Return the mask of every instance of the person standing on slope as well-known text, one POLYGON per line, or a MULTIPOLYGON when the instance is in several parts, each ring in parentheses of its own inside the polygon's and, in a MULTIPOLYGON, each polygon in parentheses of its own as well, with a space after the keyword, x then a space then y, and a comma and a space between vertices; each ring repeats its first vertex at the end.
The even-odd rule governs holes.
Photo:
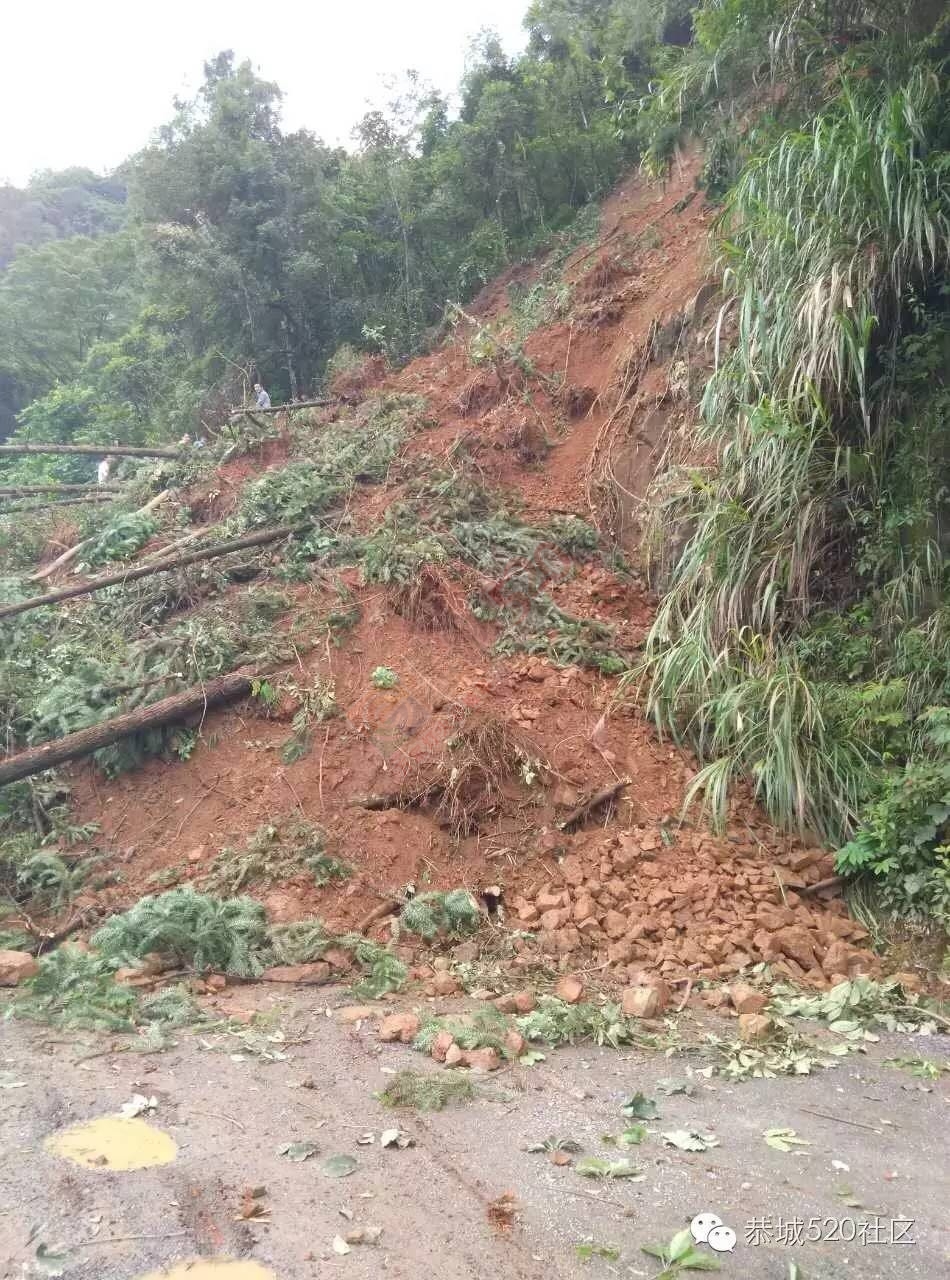
POLYGON ((254 385, 254 390, 256 394, 256 404, 259 409, 268 409, 272 406, 269 395, 259 382, 254 385))

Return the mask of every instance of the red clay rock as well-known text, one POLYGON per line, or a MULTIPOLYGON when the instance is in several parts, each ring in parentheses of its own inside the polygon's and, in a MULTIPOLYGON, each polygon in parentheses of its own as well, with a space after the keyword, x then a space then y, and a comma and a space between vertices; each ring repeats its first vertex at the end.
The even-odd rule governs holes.
POLYGON ((365 1020, 374 1016, 376 1011, 373 1007, 366 1005, 359 1005, 357 1006, 348 1006, 340 1008, 337 1012, 337 1016, 340 1021, 346 1024, 354 1024, 365 1020))
POLYGON ((767 995, 744 983, 737 983, 729 988, 729 997, 733 1007, 739 1015, 752 1015, 762 1013, 768 1002, 767 995))
POLYGON ((596 907, 593 898, 587 893, 581 893, 578 897, 574 905, 573 912, 573 918, 579 925, 595 917, 596 907))
POLYGON ((621 938, 627 932, 628 926, 627 918, 619 912, 614 910, 608 910, 603 921, 603 928, 608 937, 615 940, 621 938))
POLYGON ((462 1058, 462 1064, 477 1072, 490 1072, 499 1069, 502 1064, 502 1058, 496 1049, 489 1047, 464 1051, 462 1058))
POLYGON ((815 940, 812 934, 802 925, 792 925, 779 930, 772 938, 774 947, 783 954, 800 965, 807 971, 816 964, 815 940))
POLYGON ((516 1058, 520 1056, 524 1051, 527 1043, 524 1036, 515 1029, 510 1029, 505 1036, 505 1045, 516 1058))
POLYGON ((755 1043, 768 1038, 772 1031, 773 1025, 772 1019, 762 1014, 754 1013, 748 1013, 739 1015, 739 1035, 742 1040, 748 1043, 755 1043))
POLYGON ((16 987, 20 982, 32 977, 38 972, 39 966, 36 959, 30 954, 26 952, 13 950, 0 950, 0 987, 16 987))
POLYGON ((574 975, 564 975, 559 980, 555 988, 554 994, 559 998, 570 1004, 575 1004, 581 999, 584 990, 583 983, 574 975))
POLYGON ((412 1012, 389 1014, 380 1021, 378 1032, 379 1039, 384 1042, 393 1042, 410 1043, 418 1033, 420 1026, 420 1018, 412 1012))
POLYGON ((624 989, 621 999, 624 1016, 640 1018, 652 1018, 661 1015, 669 1005, 671 997, 670 989, 663 979, 653 979, 647 984, 630 986, 624 989))
POLYGON ((443 1030, 438 1033, 433 1042, 430 1051, 431 1057, 437 1061, 441 1062, 445 1062, 448 1051, 455 1042, 452 1035, 449 1031, 443 1030))
POLYGON ((435 973, 433 977, 426 985, 426 992, 431 995, 445 997, 458 994, 461 989, 458 981, 451 973, 441 969, 435 973))
POLYGON ((304 985, 316 985, 328 981, 330 974, 330 966, 322 960, 310 963, 294 965, 275 966, 264 971, 262 978, 266 981, 282 983, 296 983, 304 985))
POLYGON ((566 883, 574 887, 578 887, 584 882, 585 874, 583 865, 577 855, 567 855, 560 864, 560 869, 566 883))

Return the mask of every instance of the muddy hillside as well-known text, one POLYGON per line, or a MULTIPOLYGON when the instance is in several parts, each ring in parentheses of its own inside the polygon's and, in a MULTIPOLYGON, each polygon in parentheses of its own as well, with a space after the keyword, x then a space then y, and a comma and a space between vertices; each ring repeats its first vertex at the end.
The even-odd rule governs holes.
MULTIPOLYGON (((711 211, 695 184, 697 161, 686 159, 663 186, 633 176, 604 203, 595 237, 506 274, 451 320, 428 354, 394 374, 372 360, 337 377, 335 402, 274 415, 261 442, 175 494, 197 530, 268 496, 323 482, 331 457, 336 478, 316 531, 259 553, 251 569, 215 597, 240 614, 270 601, 278 652, 246 702, 201 715, 181 756, 153 757, 111 779, 87 762, 68 770, 78 822, 98 824, 90 845, 107 851, 114 874, 89 881, 77 904, 92 920, 175 885, 253 896, 275 923, 320 917, 333 929, 389 939, 394 913, 412 895, 464 886, 505 934, 516 962, 595 972, 608 988, 645 969, 675 981, 729 976, 764 960, 779 974, 817 986, 875 965, 833 884, 831 856, 777 832, 752 803, 736 803, 727 832, 712 834, 696 809, 681 813, 696 762, 654 732, 639 706, 634 671, 655 608, 645 572, 643 501, 665 454, 688 427, 696 390, 711 365, 717 306, 707 254, 711 211), (340 449, 354 453, 349 485, 340 484, 340 449), (298 856, 302 831, 322 873, 298 856)), ((178 620, 206 606, 196 597, 183 603, 178 620)), ((144 555, 176 536, 166 530, 144 555)))

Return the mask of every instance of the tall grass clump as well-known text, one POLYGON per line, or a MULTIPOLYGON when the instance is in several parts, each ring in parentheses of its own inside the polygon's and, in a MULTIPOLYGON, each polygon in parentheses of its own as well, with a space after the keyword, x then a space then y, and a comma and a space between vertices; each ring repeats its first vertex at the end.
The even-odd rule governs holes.
POLYGON ((652 569, 666 591, 648 640, 643 668, 649 708, 659 728, 692 745, 702 762, 689 798, 703 797, 717 819, 725 817, 732 781, 747 777, 773 818, 839 845, 850 838, 898 770, 934 753, 926 715, 950 700, 948 669, 950 406, 947 372, 950 343, 950 134, 945 75, 922 57, 897 85, 844 76, 808 122, 787 131, 745 165, 719 219, 725 300, 717 329, 717 366, 702 398, 698 425, 654 488, 652 569))

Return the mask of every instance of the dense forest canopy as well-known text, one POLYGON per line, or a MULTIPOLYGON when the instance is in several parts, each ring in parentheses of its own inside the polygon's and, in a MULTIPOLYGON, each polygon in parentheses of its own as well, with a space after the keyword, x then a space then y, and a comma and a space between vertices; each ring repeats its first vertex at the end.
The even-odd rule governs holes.
POLYGON ((284 133, 280 125, 281 90, 224 52, 206 65, 204 83, 193 100, 179 103, 154 140, 107 179, 79 170, 40 175, 24 190, 0 188, 0 436, 13 431, 18 412, 31 438, 102 438, 119 430, 128 441, 196 429, 204 408, 241 394, 242 372, 258 372, 278 400, 315 389, 329 357, 343 342, 369 346, 397 359, 416 351, 449 302, 465 299, 515 257, 567 224, 580 206, 604 192, 636 154, 635 142, 618 130, 612 105, 605 101, 605 66, 622 77, 625 92, 643 92, 665 29, 688 13, 676 0, 537 0, 528 13, 528 52, 510 59, 488 32, 474 46, 456 109, 409 73, 387 110, 370 112, 357 126, 353 151, 327 147, 309 132, 284 133))

